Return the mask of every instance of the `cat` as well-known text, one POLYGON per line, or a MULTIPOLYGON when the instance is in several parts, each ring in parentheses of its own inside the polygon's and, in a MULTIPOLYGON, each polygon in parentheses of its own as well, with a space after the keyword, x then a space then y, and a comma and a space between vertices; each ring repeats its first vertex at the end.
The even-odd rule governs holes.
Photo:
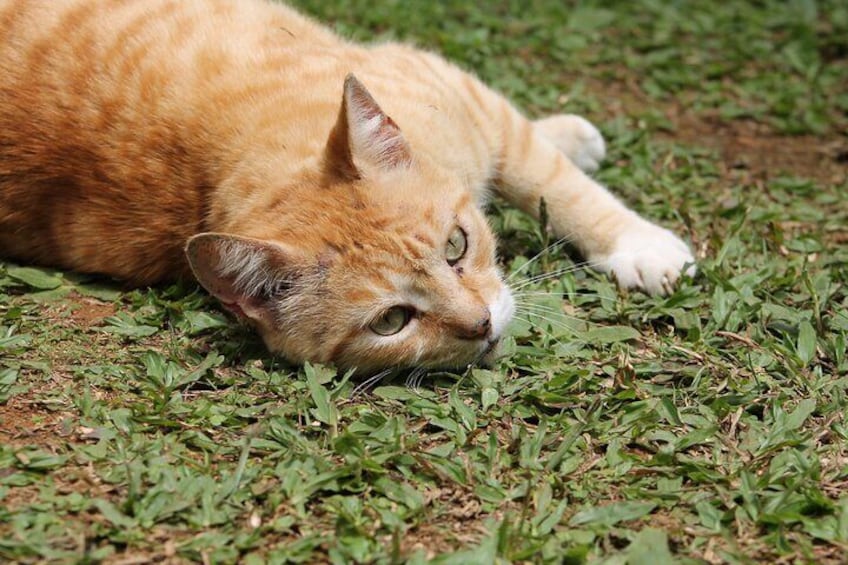
POLYGON ((139 286, 193 276, 229 310, 253 323, 269 349, 296 363, 310 360, 368 372, 390 367, 463 367, 492 354, 514 312, 514 301, 495 259, 496 241, 482 210, 491 190, 536 217, 544 199, 553 232, 570 240, 595 268, 612 275, 621 286, 668 293, 683 272, 694 273, 694 258, 683 240, 634 213, 590 177, 605 155, 604 141, 595 126, 575 115, 559 115, 533 122, 476 78, 434 54, 393 42, 368 46, 348 42, 289 7, 260 0, 0 0, 0 255, 13 260, 111 276, 139 286))

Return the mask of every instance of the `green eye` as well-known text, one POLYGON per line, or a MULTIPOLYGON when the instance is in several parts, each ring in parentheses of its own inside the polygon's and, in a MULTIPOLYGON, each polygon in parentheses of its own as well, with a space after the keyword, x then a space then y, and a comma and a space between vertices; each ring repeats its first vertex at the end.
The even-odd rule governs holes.
POLYGON ((402 306, 395 306, 390 308, 380 317, 372 322, 368 327, 375 333, 384 336, 394 335, 403 329, 408 323, 412 315, 410 308, 402 306))
POLYGON ((448 263, 451 266, 455 264, 465 255, 467 248, 467 237, 465 232, 457 225, 451 233, 448 239, 445 250, 445 256, 448 263))

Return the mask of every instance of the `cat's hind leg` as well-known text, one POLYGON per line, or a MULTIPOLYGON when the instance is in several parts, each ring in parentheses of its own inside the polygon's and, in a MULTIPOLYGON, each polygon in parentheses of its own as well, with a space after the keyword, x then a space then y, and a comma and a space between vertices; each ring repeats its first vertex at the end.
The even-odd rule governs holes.
POLYGON ((550 141, 584 172, 591 173, 598 169, 606 154, 606 146, 602 135, 598 129, 586 119, 580 116, 571 114, 561 114, 533 121, 534 131, 550 141))

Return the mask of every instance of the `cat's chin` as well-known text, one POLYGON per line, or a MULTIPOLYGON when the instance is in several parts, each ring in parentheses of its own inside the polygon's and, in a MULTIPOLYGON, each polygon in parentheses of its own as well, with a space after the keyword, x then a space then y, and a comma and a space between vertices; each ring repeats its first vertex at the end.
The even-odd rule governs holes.
POLYGON ((499 358, 501 354, 501 339, 482 341, 474 350, 458 353, 451 358, 439 360, 433 360, 425 362, 409 367, 409 369, 423 369, 429 371, 440 372, 438 371, 459 372, 464 371, 471 367, 482 367, 487 368, 492 366, 495 360, 499 358))
POLYGON ((490 368, 494 366, 495 361, 502 356, 502 339, 498 338, 481 343, 478 353, 471 359, 464 363, 455 364, 450 370, 464 370, 475 367, 486 368, 490 368))
POLYGON ((491 368, 495 365, 495 361, 501 357, 503 352, 502 349, 502 340, 498 340, 489 346, 480 360, 475 365, 482 368, 491 368))

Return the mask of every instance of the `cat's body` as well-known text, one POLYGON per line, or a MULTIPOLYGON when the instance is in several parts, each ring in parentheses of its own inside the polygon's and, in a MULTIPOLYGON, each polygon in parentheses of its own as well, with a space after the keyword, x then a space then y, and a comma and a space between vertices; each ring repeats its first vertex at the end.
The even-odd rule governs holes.
POLYGON ((141 285, 193 274, 228 307, 252 319, 270 348, 296 361, 307 359, 372 369, 393 365, 461 365, 480 357, 496 343, 512 313, 512 300, 494 261, 494 240, 479 209, 490 185, 518 207, 536 215, 543 197, 555 232, 570 237, 581 252, 623 284, 660 292, 674 283, 691 254, 680 240, 629 211, 577 167, 594 168, 603 155, 603 142, 594 127, 577 117, 561 116, 533 123, 477 80, 435 56, 400 45, 362 46, 348 43, 286 7, 250 0, 0 0, 0 255, 23 261, 111 275, 141 285))

